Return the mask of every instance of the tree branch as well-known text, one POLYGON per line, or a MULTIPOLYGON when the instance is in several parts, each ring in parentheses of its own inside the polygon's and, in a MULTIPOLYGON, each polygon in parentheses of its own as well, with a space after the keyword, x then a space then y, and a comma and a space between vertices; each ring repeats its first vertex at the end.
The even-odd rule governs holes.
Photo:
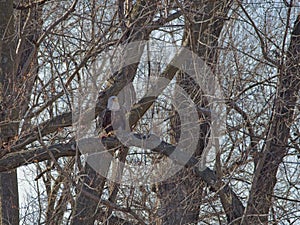
POLYGON ((45 4, 45 3, 50 0, 39 0, 41 1, 37 1, 27 4, 22 4, 24 5, 13 3, 13 8, 17 10, 23 10, 31 8, 45 4))
POLYGON ((16 152, 8 154, 4 157, 0 159, 0 172, 8 171, 28 164, 40 162, 51 159, 49 152, 51 152, 56 159, 61 158, 59 157, 75 156, 76 152, 76 145, 75 140, 71 142, 66 144, 57 144, 50 146, 47 148, 40 148, 33 150, 25 150, 20 152, 16 152))

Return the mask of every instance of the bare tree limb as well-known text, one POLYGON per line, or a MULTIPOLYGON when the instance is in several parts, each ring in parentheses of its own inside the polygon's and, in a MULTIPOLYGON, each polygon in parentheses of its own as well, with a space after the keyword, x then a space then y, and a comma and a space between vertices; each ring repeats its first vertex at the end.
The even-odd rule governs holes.
POLYGON ((22 5, 14 3, 13 6, 14 9, 19 10, 23 10, 35 7, 38 5, 39 6, 44 4, 48 1, 50 0, 38 0, 40 1, 36 1, 28 4, 24 4, 22 5))
POLYGON ((26 165, 33 163, 41 162, 46 160, 50 160, 51 156, 49 155, 48 151, 51 152, 56 159, 61 158, 59 157, 75 156, 76 152, 76 148, 75 141, 74 141, 67 144, 57 144, 50 146, 47 148, 40 148, 33 150, 26 150, 19 152, 7 154, 6 156, 0 159, 0 172, 7 171, 26 165))

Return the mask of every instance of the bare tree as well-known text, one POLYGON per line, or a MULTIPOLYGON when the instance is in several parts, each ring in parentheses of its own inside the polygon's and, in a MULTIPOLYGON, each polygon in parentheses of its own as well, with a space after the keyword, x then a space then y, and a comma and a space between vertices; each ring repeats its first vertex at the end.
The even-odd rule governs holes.
POLYGON ((0 168, 1 224, 105 224, 262 224, 282 222, 292 224, 299 220, 299 212, 294 210, 299 202, 299 125, 299 49, 300 19, 296 12, 298 8, 296 1, 271 1, 267 3, 217 0, 213 1, 164 0, 72 1, 8 1, 0 1, 0 109, 0 168), (133 101, 130 109, 126 101, 128 125, 131 131, 125 143, 116 135, 100 137, 94 135, 78 140, 78 132, 87 130, 89 124, 93 128, 101 119, 101 114, 107 105, 108 97, 118 95, 123 105, 128 97, 133 101), (186 52, 202 61, 207 73, 206 82, 217 81, 225 99, 216 99, 226 106, 225 133, 218 139, 214 138, 214 118, 218 117, 210 101, 214 88, 209 94, 188 71, 200 69, 199 65, 188 65, 186 52), (128 185, 119 181, 128 177, 127 165, 159 167, 160 163, 165 163, 164 171, 176 165, 181 169, 167 178, 154 183, 146 182, 140 185, 128 185), (89 162, 98 147, 93 143, 102 143, 110 156, 100 158, 106 174, 98 173, 89 162), (93 88, 100 92, 93 103, 94 109, 83 113, 77 118, 77 110, 89 103, 83 101, 78 103, 77 95, 89 93, 93 88), (182 117, 182 109, 186 109, 185 116, 189 115, 189 103, 196 108, 193 124, 185 123, 182 117), (208 147, 217 152, 211 164, 203 165, 203 155, 208 147), (22 168, 29 182, 20 184, 22 179, 17 177, 17 168, 22 168), (23 193, 29 190, 27 203, 19 205, 19 193, 23 193), (196 141, 195 151, 189 155, 189 144, 196 141), (151 138, 159 143, 154 148, 146 140, 151 138), (169 50, 170 46, 180 50, 175 54, 169 50), (126 87, 131 96, 124 95, 122 91, 126 87), (198 137, 191 128, 196 127, 199 131, 198 137), (182 137, 186 137, 185 146, 181 146, 182 137), (138 139, 145 144, 141 148, 138 139), (87 152, 81 151, 82 144, 87 152), (210 143, 211 138, 218 141, 210 143))

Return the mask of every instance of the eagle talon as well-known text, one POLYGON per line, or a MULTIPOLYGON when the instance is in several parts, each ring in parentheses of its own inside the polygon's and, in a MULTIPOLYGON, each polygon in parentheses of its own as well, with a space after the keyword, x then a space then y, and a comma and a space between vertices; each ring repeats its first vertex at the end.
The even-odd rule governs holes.
POLYGON ((101 139, 110 137, 114 137, 115 136, 113 132, 110 132, 106 134, 100 134, 99 137, 101 139))
POLYGON ((110 137, 115 136, 113 132, 109 132, 107 135, 107 137, 110 137))

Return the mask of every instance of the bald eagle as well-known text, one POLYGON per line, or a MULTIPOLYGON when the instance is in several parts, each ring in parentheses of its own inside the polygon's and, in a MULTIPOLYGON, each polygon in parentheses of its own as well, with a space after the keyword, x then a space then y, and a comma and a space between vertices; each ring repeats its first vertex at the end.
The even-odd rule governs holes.
POLYGON ((126 126, 126 112, 125 108, 120 105, 119 101, 117 96, 112 96, 110 97, 109 97, 106 109, 102 112, 102 118, 99 118, 99 123, 98 123, 100 130, 104 131, 103 132, 101 137, 106 136, 114 135, 114 131, 117 130, 125 130, 126 126))

